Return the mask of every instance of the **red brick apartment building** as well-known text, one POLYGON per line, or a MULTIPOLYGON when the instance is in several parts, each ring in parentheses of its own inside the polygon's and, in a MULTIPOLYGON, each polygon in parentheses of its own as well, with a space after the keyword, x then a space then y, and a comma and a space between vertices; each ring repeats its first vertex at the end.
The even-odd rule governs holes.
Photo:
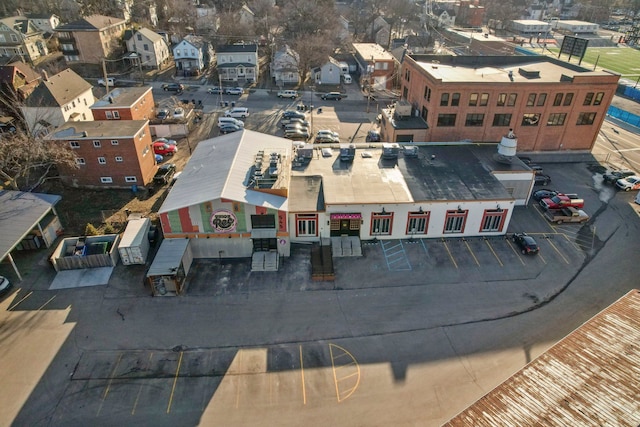
POLYGON ((67 122, 46 137, 74 150, 77 156, 77 169, 59 165, 60 178, 65 184, 77 187, 98 188, 130 188, 134 186, 143 187, 151 182, 157 169, 152 144, 152 140, 147 120, 126 120, 120 121, 107 120, 97 121, 67 122))
POLYGON ((115 88, 97 101, 90 107, 94 120, 149 120, 154 117, 154 100, 151 86, 139 87, 115 88))
POLYGON ((617 87, 619 75, 608 71, 593 71, 546 56, 462 56, 406 55, 402 64, 401 71, 402 100, 394 108, 384 109, 382 116, 382 131, 384 139, 391 142, 424 141, 447 142, 469 140, 476 142, 498 142, 512 128, 518 138, 518 151, 591 150, 617 87))

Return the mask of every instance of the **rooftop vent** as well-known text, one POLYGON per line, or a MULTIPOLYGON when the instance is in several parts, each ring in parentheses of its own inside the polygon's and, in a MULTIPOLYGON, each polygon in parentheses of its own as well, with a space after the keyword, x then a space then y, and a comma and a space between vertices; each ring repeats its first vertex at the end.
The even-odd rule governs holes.
POLYGON ((518 73, 522 76, 528 79, 535 79, 540 78, 540 71, 538 70, 530 70, 523 68, 519 68, 518 73))
POLYGON ((498 145, 498 152, 494 156, 494 158, 497 162, 502 163, 511 164, 516 155, 517 145, 517 139, 511 128, 507 135, 502 137, 501 141, 498 145))

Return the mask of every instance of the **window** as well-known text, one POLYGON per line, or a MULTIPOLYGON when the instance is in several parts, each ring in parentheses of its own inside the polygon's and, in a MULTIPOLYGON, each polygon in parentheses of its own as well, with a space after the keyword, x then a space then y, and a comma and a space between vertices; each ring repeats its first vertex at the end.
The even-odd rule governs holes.
POLYGON ((441 95, 440 106, 448 106, 449 102, 449 95, 448 93, 444 93, 441 95))
POLYGON ((506 105, 507 95, 506 93, 501 93, 498 95, 497 106, 504 106, 506 105))
POLYGON ((70 146, 73 150, 74 149, 80 148, 80 145, 78 141, 69 141, 70 146))
POLYGON ((149 146, 145 146, 142 150, 142 157, 146 156, 150 150, 150 147, 149 146))
POLYGON ((113 181, 111 177, 101 177, 100 179, 101 183, 105 184, 106 183, 112 183, 113 181))
POLYGON ((563 94, 561 93, 559 93, 555 95, 553 103, 553 106, 559 106, 562 104, 563 94))
POLYGON ((114 145, 119 145, 119 141, 117 140, 111 140, 111 145, 116 146, 114 145))
POLYGON ((406 235, 422 234, 426 234, 427 233, 429 218, 429 212, 420 212, 409 212, 408 217, 406 235))
POLYGON ((421 113, 421 117, 426 123, 428 115, 428 110, 427 108, 423 106, 422 109, 421 113))
POLYGON ((137 39, 138 41, 142 41, 142 36, 139 34, 137 34, 137 39))
POLYGON ((587 106, 592 104, 593 99, 595 94, 592 92, 590 92, 585 95, 585 98, 583 102, 583 105, 587 106))
POLYGON ((446 215, 444 233, 449 234, 456 233, 460 233, 464 232, 464 228, 468 211, 464 210, 449 210, 446 215))
POLYGON ((487 106, 488 104, 489 98, 489 94, 487 93, 482 93, 480 97, 480 106, 487 106))
POLYGON ((593 105, 600 105, 604 96, 604 92, 598 92, 596 95, 593 105))
POLYGON ((430 101, 431 93, 431 89, 427 86, 425 86, 424 93, 424 99, 428 102, 430 101))
POLYGON ((536 98, 536 94, 529 94, 527 100, 526 106, 530 107, 535 105, 536 98))
POLYGON ((114 111, 112 112, 114 119, 120 119, 120 116, 118 111, 114 111))
POLYGON ((465 125, 466 126, 478 127, 483 126, 484 116, 484 114, 468 114, 466 118, 465 125))
POLYGON ((521 125, 524 126, 537 126, 539 122, 540 118, 540 114, 528 113, 523 115, 523 119, 521 125))
POLYGON ((318 236, 317 227, 317 214, 296 214, 296 236, 318 236))
POLYGON ((517 94, 516 93, 512 93, 508 95, 507 106, 515 106, 517 98, 517 94))
POLYGON ((98 163, 103 165, 107 163, 105 157, 98 157, 98 163))
POLYGON ((181 55, 181 51, 180 49, 176 49, 176 56, 180 56, 181 55))
POLYGON ((544 106, 546 102, 547 96, 546 92, 541 94, 539 94, 537 105, 538 106, 544 106))
POLYGON ((546 124, 549 126, 563 126, 566 118, 566 113, 557 113, 555 114, 550 114, 546 124))
POLYGON ((16 42, 18 41, 18 39, 16 35, 14 34, 10 34, 11 41, 16 42))
POLYGON ((107 120, 111 120, 113 117, 111 112, 109 111, 105 111, 105 116, 107 120))
POLYGON ((497 232, 501 231, 503 226, 506 215, 506 211, 499 208, 494 210, 485 210, 480 231, 483 232, 497 232))
POLYGON ((378 213, 372 213, 371 235, 390 235, 392 230, 393 213, 388 213, 384 212, 378 213))
POLYGON ((564 100, 563 106, 570 106, 574 95, 573 93, 567 93, 564 100))
POLYGON ((123 157, 121 156, 115 156, 115 162, 123 162, 123 157))
POLYGON ((133 183, 137 182, 137 177, 135 176, 125 176, 125 182, 129 183, 133 183))
POLYGON ((450 127, 455 126, 456 116, 456 114, 438 114, 437 126, 442 127, 450 127))
POLYGON ((590 92, 586 94, 585 99, 583 103, 583 105, 600 105, 604 96, 604 92, 599 92, 596 94, 592 92, 590 92))
POLYGON ((591 125, 595 122, 596 113, 580 113, 578 118, 577 121, 576 125, 591 125))
POLYGON ((505 126, 505 127, 510 125, 512 114, 495 114, 494 117, 493 122, 493 126, 505 126))
POLYGON ((452 96, 451 102, 451 106, 459 106, 460 97, 460 93, 453 93, 452 96))
POLYGON ((145 51, 149 51, 149 47, 148 44, 143 44, 143 50, 145 51))
POLYGON ((100 148, 101 146, 101 142, 98 140, 94 140, 93 142, 93 146, 96 148, 100 148))
POLYGON ((86 163, 84 158, 76 158, 76 164, 79 165, 85 165, 86 163))
POLYGON ((477 106, 478 104, 478 93, 471 93, 470 95, 469 102, 469 106, 477 106))
POLYGON ((412 71, 408 69, 406 70, 405 71, 405 75, 404 77, 407 82, 411 81, 410 80, 410 71, 412 71))

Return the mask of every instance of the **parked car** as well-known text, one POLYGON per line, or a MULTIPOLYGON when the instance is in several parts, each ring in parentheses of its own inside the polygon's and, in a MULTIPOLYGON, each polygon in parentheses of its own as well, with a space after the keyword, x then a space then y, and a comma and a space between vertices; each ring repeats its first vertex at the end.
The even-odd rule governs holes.
POLYGON ((366 137, 366 142, 380 142, 381 140, 381 135, 378 131, 374 130, 369 130, 366 137))
POLYGON ((534 177, 534 185, 547 185, 551 182, 551 178, 549 175, 541 174, 536 173, 534 177))
POLYGON ((282 126, 285 127, 289 125, 296 124, 298 124, 305 127, 309 127, 310 125, 311 124, 307 121, 303 119, 299 118, 291 118, 286 122, 288 123, 282 123, 282 126))
POLYGON ((302 139, 307 140, 310 136, 309 132, 307 130, 301 129, 291 129, 293 130, 289 130, 285 131, 285 133, 284 137, 290 139, 302 139))
POLYGON ((9 280, 5 277, 4 276, 0 276, 0 295, 3 295, 9 292, 9 291, 12 287, 12 285, 9 280))
POLYGON ((619 179, 616 182, 616 186, 620 189, 625 191, 636 190, 640 189, 640 176, 632 175, 625 178, 619 179))
POLYGON ((535 200, 539 202, 541 200, 545 198, 551 198, 560 193, 556 191, 548 189, 541 189, 534 192, 533 191, 532 198, 535 200))
POLYGON ((243 127, 240 126, 235 124, 223 124, 225 125, 219 127, 219 130, 221 134, 226 134, 238 131, 243 130, 243 127))
POLYGON ((226 94, 233 95, 242 95, 244 92, 243 88, 239 87, 233 87, 231 88, 227 88, 225 91, 226 94))
POLYGON ((158 164, 163 162, 164 158, 162 155, 158 154, 154 154, 155 158, 155 162, 158 164))
POLYGON ((167 119, 169 115, 169 110, 165 109, 162 109, 157 112, 156 117, 157 118, 161 120, 167 119))
POLYGON ((105 87, 107 84, 108 82, 109 87, 114 87, 117 79, 109 77, 106 80, 103 78, 98 79, 98 85, 105 87))
POLYGON ((539 252, 539 248, 534 238, 530 236, 525 233, 514 233, 512 236, 512 241, 519 247, 522 254, 527 255, 534 255, 539 252))
POLYGON ((283 91, 279 91, 277 95, 280 98, 290 98, 295 99, 293 98, 298 98, 299 96, 298 92, 295 90, 281 90, 283 91))
POLYGON ((305 114, 301 112, 293 110, 287 110, 283 112, 281 119, 301 118, 302 119, 306 118, 305 114))
POLYGON ((185 110, 181 107, 179 107, 174 109, 173 116, 174 119, 181 119, 185 117, 185 110))
POLYGON ((156 184, 163 185, 169 183, 172 179, 175 173, 176 169, 176 165, 172 163, 167 163, 160 166, 157 171, 153 178, 153 182, 156 184))
POLYGON ((339 135, 337 132, 335 132, 328 130, 321 130, 317 132, 315 139, 315 143, 336 143, 340 142, 339 135))
POLYGON ((154 142, 161 142, 166 143, 170 145, 177 145, 177 141, 175 140, 169 139, 162 137, 154 139, 154 142))
POLYGON ((168 144, 163 142, 154 142, 153 145, 153 149, 155 154, 158 154, 164 156, 171 156, 177 153, 177 146, 168 144))
POLYGON ((236 119, 232 117, 219 117, 218 120, 218 126, 219 128, 225 125, 231 124, 232 125, 236 125, 242 128, 244 128, 244 122, 238 119, 236 119))
POLYGON ((321 97, 322 100, 340 100, 344 97, 343 96, 340 92, 330 92, 323 94, 321 97))
POLYGON ((218 86, 214 86, 207 89, 207 92, 211 94, 222 94, 223 92, 223 88, 218 86))
POLYGON ((603 181, 608 184, 615 184, 618 179, 622 179, 637 174, 633 171, 628 169, 622 169, 624 170, 609 171, 603 174, 603 181))
POLYGON ((172 91, 181 92, 184 90, 184 86, 182 84, 176 83, 167 83, 169 84, 164 84, 161 86, 164 91, 172 91))
POLYGON ((299 123, 292 123, 285 125, 284 129, 285 133, 289 131, 301 130, 306 132, 309 133, 309 128, 299 123))
POLYGON ((245 118, 250 115, 249 114, 248 108, 244 107, 236 107, 229 110, 225 111, 224 115, 226 117, 241 118, 245 118))

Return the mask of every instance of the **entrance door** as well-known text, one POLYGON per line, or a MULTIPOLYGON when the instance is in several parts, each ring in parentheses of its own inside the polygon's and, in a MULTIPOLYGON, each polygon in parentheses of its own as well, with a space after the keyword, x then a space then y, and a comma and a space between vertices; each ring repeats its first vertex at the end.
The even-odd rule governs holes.
POLYGON ((340 222, 340 234, 343 235, 348 235, 350 232, 350 220, 348 219, 342 219, 340 222))
POLYGON ((266 238, 262 239, 253 239, 253 252, 262 252, 266 251, 267 252, 271 250, 277 250, 277 240, 274 238, 266 238))

